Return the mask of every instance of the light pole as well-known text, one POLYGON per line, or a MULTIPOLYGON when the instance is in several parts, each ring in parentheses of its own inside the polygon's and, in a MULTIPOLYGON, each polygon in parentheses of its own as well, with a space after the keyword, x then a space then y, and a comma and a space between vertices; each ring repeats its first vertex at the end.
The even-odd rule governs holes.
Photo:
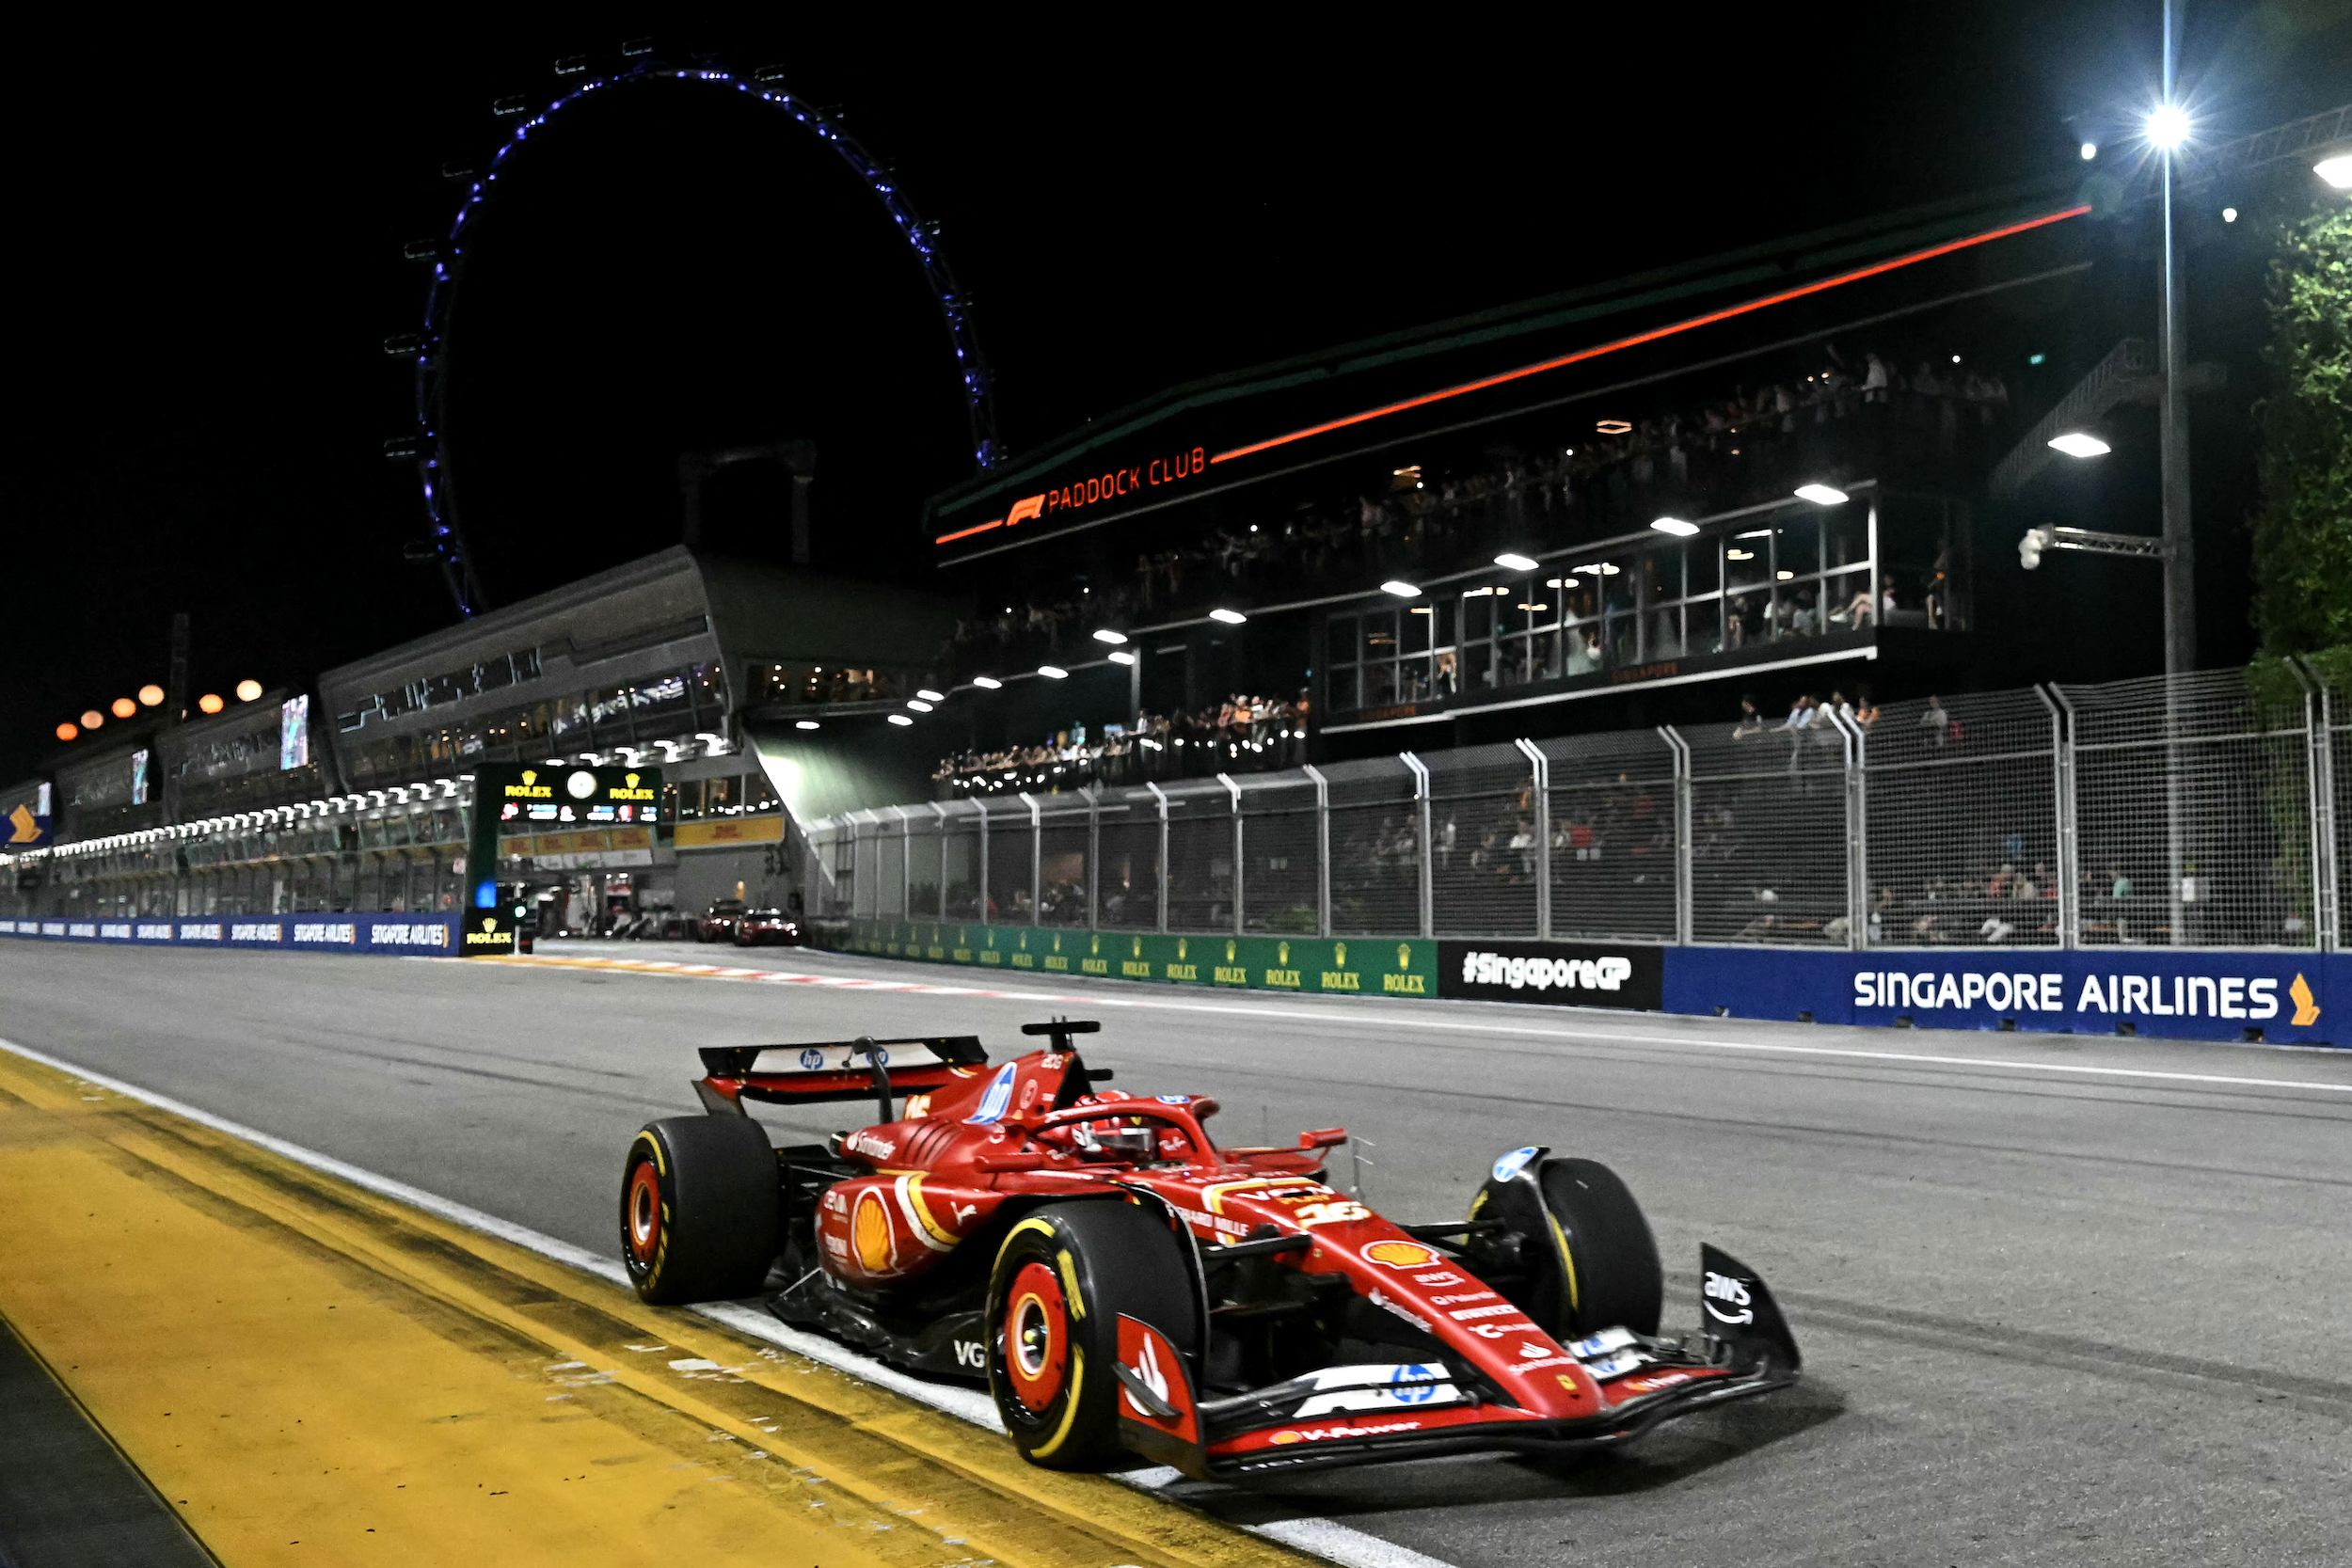
POLYGON ((2146 134, 2160 154, 2162 236, 2158 346, 2160 365, 2160 489, 2162 534, 2167 549, 2165 578, 2165 651, 2167 674, 2179 675, 2194 669, 2197 658, 2193 541, 2191 531, 2187 410, 2184 382, 2185 356, 2180 319, 2183 289, 2173 196, 2176 152, 2186 137, 2189 125, 2177 97, 2177 72, 2184 0, 2163 0, 2162 100, 2147 119, 2146 134))

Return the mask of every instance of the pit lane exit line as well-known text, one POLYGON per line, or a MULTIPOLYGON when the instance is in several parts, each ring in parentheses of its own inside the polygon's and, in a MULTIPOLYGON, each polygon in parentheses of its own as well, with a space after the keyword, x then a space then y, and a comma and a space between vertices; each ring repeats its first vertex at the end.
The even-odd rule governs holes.
MULTIPOLYGON (((618 1260, 203 1110, 199 1107, 2 1037, 0 1050, 223 1133, 301 1165, 625 1288, 629 1281, 618 1260)), ((989 1395, 966 1387, 936 1384, 904 1373, 824 1338, 788 1327, 761 1310, 733 1303, 714 1303, 689 1309, 716 1323, 994 1433, 1004 1431, 989 1395)), ((1232 1526, 1280 1545, 1326 1559, 1343 1568, 1454 1568, 1452 1564, 1327 1518, 1305 1517, 1232 1526)), ((1113 1477, 1152 1495, 1185 1478, 1169 1467, 1153 1467, 1113 1477)), ((771 972, 737 971, 726 978, 771 972)))
MULTIPOLYGON (((2298 1090, 2352 1095, 2352 1082, 2335 1083, 2007 1059, 1578 1029, 1563 1029, 1415 1017, 1402 1006, 1382 1026, 1580 1041, 1692 1047, 1696 1049, 2172 1082, 2244 1088, 2298 1090)), ((1327 1009, 1184 1002, 1082 993, 1035 992, 650 960, 534 956, 463 961, 594 968, 682 978, 710 978, 1013 1001, 1272 1018, 1356 1022, 1355 1015, 1327 1009)))

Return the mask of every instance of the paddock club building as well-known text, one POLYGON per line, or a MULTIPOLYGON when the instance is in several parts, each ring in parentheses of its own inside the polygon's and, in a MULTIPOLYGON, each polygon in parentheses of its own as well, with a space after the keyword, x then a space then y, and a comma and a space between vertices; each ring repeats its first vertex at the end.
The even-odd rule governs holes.
POLYGON ((474 764, 490 761, 658 768, 665 788, 656 822, 512 835, 502 841, 500 880, 542 904, 542 923, 577 929, 623 913, 697 912, 720 897, 787 906, 808 864, 795 821, 922 792, 930 745, 890 719, 930 682, 954 618, 939 606, 900 592, 704 556, 679 546, 325 673, 312 691, 271 691, 217 715, 172 724, 155 716, 104 729, 59 749, 40 776, 4 793, 28 824, 14 849, 0 849, 7 914, 91 919, 326 911, 448 912, 458 909, 474 764))
POLYGON ((1233 692, 1308 701, 1313 760, 1732 714, 1742 690, 1903 694, 1988 685, 2001 677, 1975 594, 1984 477, 2024 427, 2006 402, 1973 394, 1958 372, 1871 387, 1865 351, 1905 366, 1955 355, 2025 368, 2030 344, 2065 312, 2099 243, 2070 194, 2056 188, 2009 208, 1918 212, 1670 268, 1178 387, 1104 418, 930 503, 921 532, 948 596, 962 605, 941 748, 1032 743, 1064 729, 1213 706, 1233 692), (1792 405, 1743 420, 1714 415, 1748 388, 1793 388, 1792 405))

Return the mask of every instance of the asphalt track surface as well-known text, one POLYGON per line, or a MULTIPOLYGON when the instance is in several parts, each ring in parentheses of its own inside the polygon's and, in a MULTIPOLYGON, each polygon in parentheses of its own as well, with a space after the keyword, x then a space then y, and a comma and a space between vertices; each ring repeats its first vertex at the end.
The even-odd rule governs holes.
MULTIPOLYGON (((1343 1123, 1359 1136, 1365 1197, 1399 1219, 1458 1216, 1494 1154, 1534 1141, 1613 1164, 1645 1202, 1669 1264, 1669 1332, 1695 1325, 1695 1247, 1712 1239, 1774 1284, 1808 1360, 1796 1391, 1693 1419, 1622 1454, 1562 1462, 1472 1457, 1302 1477, 1248 1491, 1183 1483, 1174 1493, 1241 1522, 1319 1515, 1466 1568, 1510 1564, 2343 1563, 2351 1535, 2352 1327, 2352 1054, 2081 1037, 1864 1030, 1493 1006, 1206 994, 1141 985, 992 975, 993 995, 965 972, 827 954, 567 943, 557 956, 753 964, 834 981, 807 985, 665 976, 578 967, 16 944, 0 945, 0 1036, 578 1244, 610 1253, 621 1151, 647 1117, 694 1111, 692 1046, 877 1035, 977 1031, 997 1055, 1021 1048, 1016 1025, 1057 1011, 1104 1021, 1086 1055, 1134 1090, 1207 1092, 1225 1106, 1212 1130, 1243 1143, 1343 1123)), ((776 1130, 811 1136, 855 1120, 845 1105, 776 1130)))

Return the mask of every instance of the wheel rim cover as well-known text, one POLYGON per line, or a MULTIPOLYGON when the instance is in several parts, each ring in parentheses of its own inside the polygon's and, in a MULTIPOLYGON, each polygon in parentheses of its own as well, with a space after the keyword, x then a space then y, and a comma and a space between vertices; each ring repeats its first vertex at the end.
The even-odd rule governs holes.
POLYGON ((631 1170, 625 1224, 631 1259, 642 1266, 650 1266, 659 1251, 661 1209, 658 1172, 652 1161, 642 1161, 631 1170))
POLYGON ((1054 1271, 1042 1261, 1030 1260, 1016 1273, 1009 1294, 1004 1323, 1005 1367, 1016 1399, 1027 1411, 1043 1412, 1061 1392, 1068 1353, 1068 1317, 1065 1297, 1054 1271))

